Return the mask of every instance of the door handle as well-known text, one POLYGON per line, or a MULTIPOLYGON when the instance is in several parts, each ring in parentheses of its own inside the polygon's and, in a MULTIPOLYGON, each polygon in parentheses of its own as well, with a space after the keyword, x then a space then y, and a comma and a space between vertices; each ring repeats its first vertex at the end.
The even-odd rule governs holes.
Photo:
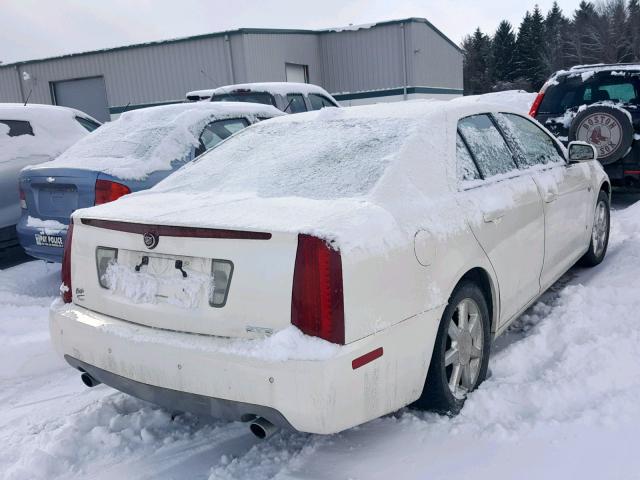
POLYGON ((485 223, 499 223, 501 219, 505 216, 505 211, 503 210, 493 210, 495 211, 483 212, 483 218, 485 223))
POLYGON ((558 194, 555 192, 551 192, 547 191, 549 192, 545 192, 544 197, 544 202, 547 203, 551 203, 558 199, 558 194))

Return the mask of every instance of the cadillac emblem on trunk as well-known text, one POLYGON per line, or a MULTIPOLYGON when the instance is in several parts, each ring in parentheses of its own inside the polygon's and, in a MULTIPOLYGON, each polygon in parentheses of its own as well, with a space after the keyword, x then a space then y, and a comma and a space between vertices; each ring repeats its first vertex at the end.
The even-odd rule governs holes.
POLYGON ((143 234, 143 239, 145 246, 149 249, 154 249, 157 245, 159 240, 159 236, 156 233, 152 232, 147 232, 143 234))

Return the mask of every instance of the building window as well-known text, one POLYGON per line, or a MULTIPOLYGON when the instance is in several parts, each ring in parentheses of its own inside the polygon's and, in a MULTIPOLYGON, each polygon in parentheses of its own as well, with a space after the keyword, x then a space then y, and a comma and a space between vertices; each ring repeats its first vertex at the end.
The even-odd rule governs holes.
POLYGON ((309 83, 309 72, 308 65, 297 64, 293 63, 285 63, 285 69, 286 81, 288 82, 309 83))

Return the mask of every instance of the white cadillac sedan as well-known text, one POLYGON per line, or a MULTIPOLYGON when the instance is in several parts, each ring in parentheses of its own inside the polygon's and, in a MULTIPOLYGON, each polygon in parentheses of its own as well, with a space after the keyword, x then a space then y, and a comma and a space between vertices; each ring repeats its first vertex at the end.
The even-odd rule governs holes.
POLYGON ((51 307, 50 326, 54 346, 89 386, 101 383, 172 409, 252 422, 251 431, 264 438, 278 426, 325 434, 341 431, 411 404, 443 412, 458 412, 468 394, 485 379, 492 340, 577 261, 594 266, 603 260, 608 244, 610 185, 590 145, 575 142, 567 150, 533 119, 486 103, 418 102, 332 109, 269 120, 244 129, 149 190, 129 195, 113 203, 74 212, 63 264, 63 298, 51 307))

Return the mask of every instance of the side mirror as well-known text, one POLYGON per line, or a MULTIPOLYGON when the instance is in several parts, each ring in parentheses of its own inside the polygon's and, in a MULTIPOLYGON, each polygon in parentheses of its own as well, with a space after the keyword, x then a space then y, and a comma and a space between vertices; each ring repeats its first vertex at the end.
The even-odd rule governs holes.
POLYGON ((590 161, 597 159, 597 152, 596 148, 592 145, 588 143, 580 141, 574 141, 569 143, 568 148, 569 163, 577 163, 581 162, 590 161))

